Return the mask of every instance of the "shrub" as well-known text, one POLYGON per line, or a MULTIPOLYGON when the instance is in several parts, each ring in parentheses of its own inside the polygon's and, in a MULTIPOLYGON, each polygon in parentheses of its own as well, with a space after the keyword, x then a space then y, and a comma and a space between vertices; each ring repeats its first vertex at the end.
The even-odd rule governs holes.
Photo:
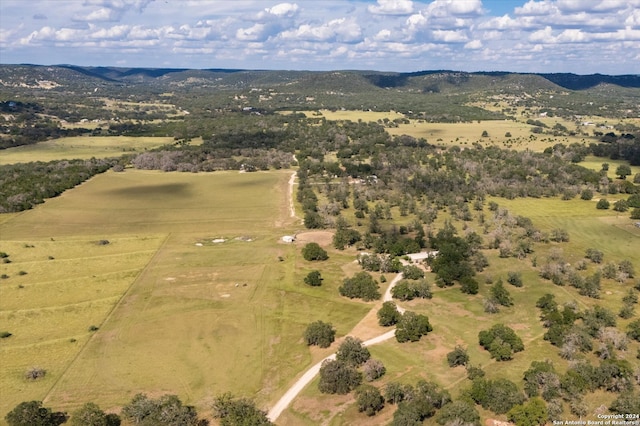
POLYGON ((496 324, 488 330, 481 331, 479 334, 479 341, 480 345, 490 352, 492 358, 496 359, 498 361, 502 361, 511 359, 513 354, 524 350, 524 345, 522 341, 511 328, 502 324, 496 324))
POLYGON ((600 199, 597 204, 596 207, 598 209, 609 209, 610 205, 609 201, 605 199, 600 199))
POLYGON ((6 414, 5 419, 9 426, 59 426, 67 421, 67 417, 65 413, 61 412, 54 412, 49 408, 43 406, 41 401, 29 401, 27 402, 21 402, 8 413, 6 414))
POLYGON ((629 208, 627 201, 623 200, 619 200, 615 202, 613 208, 614 211, 623 212, 627 211, 629 208))
POLYGON ((370 357, 370 351, 365 347, 360 339, 351 336, 347 336, 338 349, 336 353, 336 360, 355 366, 359 366, 366 362, 370 357))
POLYGON ((631 211, 630 218, 636 220, 640 219, 640 208, 635 208, 631 211))
POLYGON ((40 367, 30 367, 25 373, 25 378, 28 380, 36 380, 45 377, 46 373, 46 370, 40 367))
POLYGON ((442 408, 437 414, 435 419, 438 424, 443 425, 456 425, 477 426, 481 426, 480 415, 473 404, 464 400, 458 400, 444 406, 442 408))
POLYGON ((455 349, 447 354, 447 360, 449 367, 464 366, 469 362, 469 356, 465 349, 460 346, 456 346, 455 349))
POLYGON ((402 316, 397 325, 395 335, 398 342, 403 343, 409 341, 414 342, 420 340, 420 338, 433 330, 430 324, 427 316, 421 314, 417 314, 413 312, 407 311, 402 316))
POLYGON ((96 403, 88 402, 73 413, 70 422, 71 426, 120 426, 121 420, 119 416, 115 414, 106 414, 96 403))
POLYGON ((7 331, 0 331, 0 338, 4 339, 9 337, 13 334, 7 331))
POLYGON ((319 320, 310 324, 305 331, 304 335, 305 343, 308 345, 316 345, 322 348, 329 347, 335 340, 335 335, 336 331, 330 323, 325 323, 319 320))
POLYGON ((303 247, 302 252, 304 259, 308 261, 323 261, 328 259, 328 255, 326 251, 320 247, 318 243, 312 242, 307 244, 303 247))
POLYGON ((417 280, 423 278, 424 278, 424 271, 418 267, 414 265, 407 265, 402 268, 402 273, 404 278, 406 279, 413 280, 417 280))
MULTIPOLYGON (((223 426, 249 425, 254 426, 263 426, 274 425, 267 419, 267 413, 258 409, 253 401, 245 398, 236 398, 229 392, 215 398, 212 408, 214 418, 220 419, 220 425, 223 426)), ((201 424, 208 424, 203 422, 201 424)))
POLYGON ((377 314, 379 325, 386 327, 394 325, 400 320, 401 316, 400 312, 397 309, 395 303, 391 301, 386 301, 388 302, 384 302, 381 308, 377 314))
POLYGON ((490 289, 490 293, 493 299, 497 301, 500 305, 505 306, 513 306, 513 300, 509 293, 504 286, 500 278, 490 289))
POLYGON ((322 283, 323 277, 322 279, 321 274, 318 270, 314 270, 314 271, 309 272, 305 278, 304 279, 304 283, 310 286, 320 286, 322 283))
POLYGON ((331 394, 347 394, 360 385, 362 381, 362 375, 353 366, 338 360, 325 360, 320 369, 320 378, 318 386, 320 392, 331 394))
POLYGON ((350 278, 345 279, 342 286, 338 289, 341 295, 351 298, 360 298, 366 301, 376 300, 382 297, 378 290, 379 288, 378 284, 371 275, 365 272, 360 272, 350 278))
POLYGON ((373 416, 384 407, 384 399, 377 387, 369 385, 363 385, 356 390, 357 399, 356 400, 359 412, 364 412, 368 416, 373 416))
POLYGON ((592 190, 587 188, 588 189, 583 189, 581 192, 580 198, 583 200, 591 200, 593 197, 593 192, 592 190))
POLYGON ((593 248, 588 248, 585 253, 585 257, 589 259, 594 263, 598 264, 602 262, 604 255, 605 254, 601 251, 593 248))
POLYGON ((428 299, 432 298, 431 288, 429 283, 424 279, 420 279, 416 281, 404 279, 399 282, 392 288, 391 293, 394 298, 403 301, 413 300, 415 298, 424 298, 428 299))
POLYGON ((364 364, 363 369, 364 379, 368 382, 373 381, 381 377, 386 373, 386 369, 384 365, 381 361, 373 359, 374 358, 369 358, 364 364))
MULTIPOLYGON (((185 426, 196 426, 199 422, 196 409, 191 406, 185 406, 176 395, 165 395, 161 396, 157 399, 151 399, 143 394, 137 394, 132 399, 129 404, 125 405, 121 412, 121 416, 130 423, 137 424, 160 426, 171 426, 179 424, 185 426)), ((221 422, 221 425, 231 425, 231 423, 227 423, 221 422)))
POLYGON ((516 287, 522 287, 523 283, 521 275, 519 272, 510 272, 512 271, 508 272, 507 282, 512 285, 516 287))

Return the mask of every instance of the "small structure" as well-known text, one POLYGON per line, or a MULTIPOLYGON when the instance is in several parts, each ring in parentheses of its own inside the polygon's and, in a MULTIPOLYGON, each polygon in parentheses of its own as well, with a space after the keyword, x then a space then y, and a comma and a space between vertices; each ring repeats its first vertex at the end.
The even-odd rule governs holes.
POLYGON ((293 243, 295 240, 295 236, 287 235, 286 235, 282 237, 281 240, 286 243, 293 243))

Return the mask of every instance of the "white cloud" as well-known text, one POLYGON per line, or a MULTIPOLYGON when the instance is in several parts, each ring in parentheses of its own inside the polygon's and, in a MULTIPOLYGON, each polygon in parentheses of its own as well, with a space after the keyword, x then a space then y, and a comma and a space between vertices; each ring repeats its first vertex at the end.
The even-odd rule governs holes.
POLYGON ((236 31, 236 38, 240 40, 247 41, 263 41, 267 39, 269 35, 268 26, 264 24, 255 24, 251 27, 247 28, 241 28, 236 31))
POLYGON ((362 34, 360 26, 353 20, 344 18, 340 18, 319 26, 313 26, 308 24, 304 24, 295 29, 282 32, 280 36, 284 39, 289 40, 324 41, 334 41, 346 43, 353 43, 362 40, 362 34))
POLYGON ((377 0, 378 5, 368 5, 368 11, 373 14, 386 15, 407 15, 413 13, 413 2, 409 0, 377 0))
POLYGON ((426 7, 426 14, 439 17, 457 15, 477 16, 482 15, 483 12, 481 0, 435 0, 426 7))
POLYGON ((264 10, 269 13, 278 17, 292 17, 297 14, 299 8, 297 4, 285 3, 281 3, 270 8, 264 10))
POLYGON ((465 49, 476 50, 481 49, 483 46, 482 42, 479 40, 472 40, 465 44, 464 47, 465 49))
POLYGON ((459 43, 468 41, 468 38, 464 31, 436 30, 432 32, 434 40, 443 42, 448 43, 459 43))
POLYGON ((558 8, 554 4, 549 1, 545 0, 541 1, 530 0, 521 7, 515 7, 515 15, 540 16, 554 14, 558 13, 558 8))

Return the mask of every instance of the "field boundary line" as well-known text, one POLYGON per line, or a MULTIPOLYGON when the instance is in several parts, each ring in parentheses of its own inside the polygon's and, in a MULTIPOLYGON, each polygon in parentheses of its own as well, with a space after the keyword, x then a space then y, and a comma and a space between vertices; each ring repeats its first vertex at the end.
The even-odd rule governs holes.
MULTIPOLYGON (((170 231, 158 247, 154 254, 140 270, 140 271, 120 298, 107 314, 99 325, 100 329, 106 324, 130 293, 143 274, 165 246, 171 235, 170 231)), ((95 338, 98 333, 93 333, 82 346, 80 349, 60 375, 51 386, 43 398, 43 402, 47 402, 53 392, 57 386, 70 369, 84 352, 91 341, 95 338)))

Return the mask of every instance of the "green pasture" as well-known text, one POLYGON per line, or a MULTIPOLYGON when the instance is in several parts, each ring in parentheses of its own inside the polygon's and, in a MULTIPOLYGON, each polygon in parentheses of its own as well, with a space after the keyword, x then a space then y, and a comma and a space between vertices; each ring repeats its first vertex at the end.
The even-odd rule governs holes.
POLYGON ((369 305, 338 297, 337 288, 345 277, 341 267, 353 258, 330 250, 330 259, 320 266, 302 259, 299 245, 282 243, 279 237, 300 231, 301 224, 288 216, 288 172, 256 173, 223 172, 195 174, 128 170, 121 173, 107 172, 29 211, 0 220, 0 250, 9 253, 13 263, 0 266, 10 278, 0 281, 0 326, 15 335, 0 341, 1 393, 12 397, 0 401, 0 417, 22 400, 43 399, 48 406, 69 411, 90 400, 107 409, 121 407, 137 392, 178 394, 182 400, 208 413, 208 404, 215 395, 228 391, 253 398, 263 407, 271 406, 316 357, 301 340, 306 324, 319 319, 332 322, 343 336, 369 311, 369 305), (324 280, 322 288, 310 288, 303 283, 304 276, 312 269, 322 269, 324 280), (33 364, 48 370, 45 379, 29 383, 22 375, 33 364), (87 331, 94 324, 98 331, 87 331))
POLYGON ((420 120, 411 120, 410 124, 401 124, 397 127, 386 129, 392 135, 400 135, 404 134, 419 138, 425 138, 430 144, 450 146, 456 145, 461 146, 470 145, 477 143, 485 147, 493 146, 517 150, 526 150, 541 151, 558 143, 568 144, 585 142, 586 138, 574 136, 554 136, 542 134, 534 134, 530 131, 533 127, 523 122, 508 120, 477 121, 465 123, 431 123, 420 120), (481 137, 484 131, 488 133, 488 137, 481 137), (508 132, 512 136, 507 136, 508 132))
POLYGON ((627 165, 631 168, 632 176, 627 176, 627 180, 632 181, 635 174, 640 173, 640 166, 630 166, 628 161, 622 160, 614 160, 607 158, 592 156, 587 156, 584 161, 580 162, 579 165, 583 166, 583 167, 598 171, 602 170, 602 164, 606 163, 610 164, 607 173, 607 177, 610 179, 617 179, 618 177, 615 173, 617 167, 621 165, 627 165))
POLYGON ((127 153, 138 153, 167 144, 173 143, 173 137, 139 137, 117 136, 78 136, 57 139, 16 147, 5 149, 0 156, 0 165, 31 162, 36 160, 45 162, 54 160, 73 159, 81 159, 117 157, 127 153))

